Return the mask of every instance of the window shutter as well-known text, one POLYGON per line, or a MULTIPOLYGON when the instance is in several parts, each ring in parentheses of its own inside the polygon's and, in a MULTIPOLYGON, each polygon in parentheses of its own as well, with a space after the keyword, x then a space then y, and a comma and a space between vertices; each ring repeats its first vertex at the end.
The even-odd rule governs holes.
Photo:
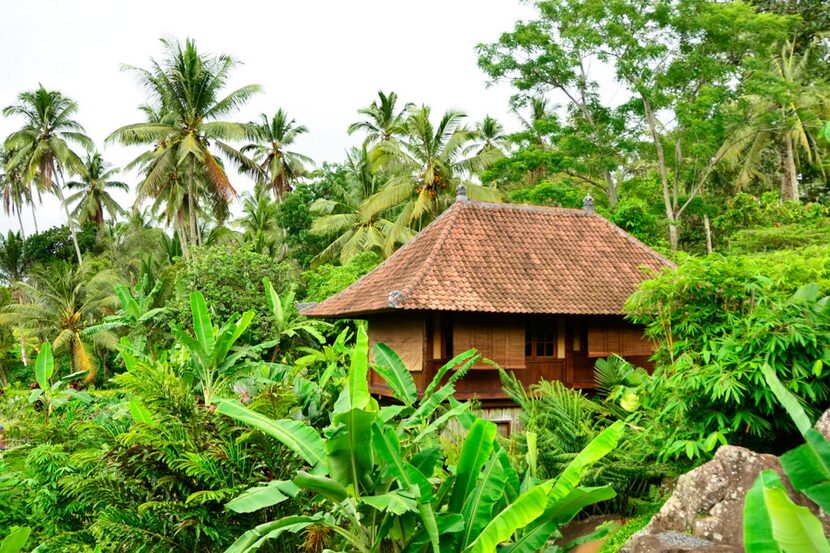
POLYGON ((642 328, 632 325, 620 325, 616 326, 596 326, 588 328, 588 357, 607 357, 614 354, 624 357, 649 356, 653 353, 653 344, 643 336, 642 328))
POLYGON ((407 316, 403 314, 396 314, 392 316, 380 317, 369 321, 368 329, 370 353, 370 362, 373 355, 372 349, 376 343, 383 343, 396 352, 410 371, 421 371, 423 367, 424 329, 424 320, 422 316, 407 316))
POLYGON ((473 367, 480 369, 493 369, 492 365, 483 362, 484 357, 504 368, 515 369, 525 369, 525 326, 521 320, 510 318, 503 320, 496 318, 486 319, 482 316, 478 318, 456 316, 454 320, 453 331, 453 355, 457 355, 473 348, 481 354, 482 360, 473 367))

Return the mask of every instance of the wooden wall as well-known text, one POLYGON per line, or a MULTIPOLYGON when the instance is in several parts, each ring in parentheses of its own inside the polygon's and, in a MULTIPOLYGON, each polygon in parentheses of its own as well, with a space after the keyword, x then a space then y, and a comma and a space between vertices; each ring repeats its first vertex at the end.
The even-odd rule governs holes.
MULTIPOLYGON (((454 355, 474 347, 487 357, 512 372, 527 387, 541 380, 560 380, 569 386, 577 388, 594 388, 593 368, 596 359, 617 353, 636 365, 650 368, 651 343, 643 339, 641 329, 624 321, 622 317, 562 316, 524 316, 516 315, 400 312, 373 317, 369 321, 370 347, 379 342, 384 343, 397 352, 411 370, 419 390, 423 390, 438 369, 454 355), (548 333, 538 339, 544 343, 536 350, 536 341, 527 344, 527 328, 546 328, 548 333)), ((487 406, 509 405, 497 372, 492 364, 482 362, 471 369, 465 377, 456 383, 457 397, 463 399, 475 397, 484 401, 487 406)), ((369 383, 373 392, 386 396, 388 390, 378 376, 372 372, 369 383)))

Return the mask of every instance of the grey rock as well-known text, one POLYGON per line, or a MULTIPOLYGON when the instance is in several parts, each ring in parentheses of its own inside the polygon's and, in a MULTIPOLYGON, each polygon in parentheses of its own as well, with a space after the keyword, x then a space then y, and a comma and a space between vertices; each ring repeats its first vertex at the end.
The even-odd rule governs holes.
MULTIPOLYGON (((772 455, 755 453, 745 448, 727 445, 719 448, 712 460, 678 478, 674 491, 662 508, 643 529, 633 535, 620 551, 624 553, 668 553, 690 551, 711 553, 743 551, 743 508, 745 495, 756 479, 760 471, 769 469, 778 473, 784 483, 789 495, 796 503, 807 506, 820 518, 826 532, 830 532, 830 519, 805 497, 795 492, 786 478, 778 458, 772 455)), ((815 426, 830 441, 830 409, 822 415, 815 426)))
POLYGON ((830 409, 827 409, 815 424, 815 429, 819 431, 826 439, 830 440, 830 409))

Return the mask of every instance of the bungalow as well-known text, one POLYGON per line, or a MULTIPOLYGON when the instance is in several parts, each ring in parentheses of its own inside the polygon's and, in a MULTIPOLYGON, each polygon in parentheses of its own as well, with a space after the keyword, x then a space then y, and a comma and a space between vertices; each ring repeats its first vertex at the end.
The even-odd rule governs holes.
MULTIPOLYGON (((509 405, 492 362, 513 372, 527 386, 542 379, 559 380, 574 388, 592 388, 594 360, 615 353, 641 366, 647 364, 653 345, 643 338, 642 329, 623 320, 623 304, 651 271, 671 266, 671 262, 595 212, 591 196, 585 198, 583 210, 471 201, 461 185, 455 204, 373 271, 333 297, 303 309, 309 317, 367 319, 370 344, 381 342, 396 350, 411 371, 420 392, 430 382, 436 370, 456 354, 475 347, 483 358, 456 386, 459 398, 477 397, 490 408, 509 405)), ((371 391, 382 396, 390 394, 380 378, 372 374, 371 391)))

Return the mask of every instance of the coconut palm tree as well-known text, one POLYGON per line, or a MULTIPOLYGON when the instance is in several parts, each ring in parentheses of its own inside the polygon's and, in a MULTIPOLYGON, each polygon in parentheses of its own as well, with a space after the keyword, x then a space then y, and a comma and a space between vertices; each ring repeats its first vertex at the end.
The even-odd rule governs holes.
POLYGON ((394 224, 387 236, 390 241, 402 235, 407 227, 419 229, 448 207, 455 197, 458 185, 465 184, 471 198, 483 200, 495 200, 498 196, 495 190, 473 182, 469 180, 499 157, 491 151, 481 154, 468 154, 468 147, 475 136, 474 132, 463 126, 464 113, 456 111, 447 111, 435 126, 430 119, 431 111, 427 106, 410 108, 404 122, 404 135, 400 140, 380 142, 370 154, 374 169, 386 171, 390 175, 389 179, 379 191, 367 199, 364 207, 367 218, 392 209, 400 209, 394 224))
POLYGON ((86 331, 105 314, 110 314, 119 305, 114 290, 118 280, 112 271, 93 272, 85 265, 76 266, 65 262, 58 262, 34 270, 27 282, 19 284, 23 297, 23 303, 5 306, 0 313, 0 323, 11 324, 34 333, 41 340, 50 341, 55 352, 68 350, 72 372, 89 371, 87 380, 94 378, 96 367, 92 359, 93 346, 111 350, 117 346, 117 337, 110 331, 103 328, 94 333, 86 331))
POLYGON ((283 231, 279 224, 279 204, 271 198, 267 189, 262 184, 255 186, 253 193, 243 195, 243 215, 237 222, 241 228, 244 241, 252 245, 252 251, 277 258, 283 253, 282 241, 283 231))
POLYGON ((281 200, 286 193, 291 190, 297 179, 306 174, 306 165, 313 165, 312 159, 300 153, 285 149, 292 145, 298 136, 308 132, 307 126, 299 125, 281 108, 271 117, 264 113, 260 114, 258 121, 251 122, 246 126, 247 136, 252 141, 240 149, 240 156, 234 156, 232 152, 228 152, 229 156, 238 162, 242 171, 251 175, 257 182, 265 185, 274 195, 277 200, 281 200))
POLYGON ((395 92, 385 93, 378 91, 378 100, 374 101, 367 107, 358 110, 359 114, 366 116, 364 120, 351 124, 347 130, 350 135, 360 131, 368 133, 363 143, 368 149, 382 142, 391 140, 396 136, 402 134, 407 110, 411 107, 412 103, 407 103, 401 110, 397 109, 398 96, 395 92))
POLYGON ((232 69, 238 63, 228 55, 207 56, 199 52, 194 41, 190 38, 183 43, 162 39, 166 56, 160 61, 152 60, 149 69, 127 67, 136 74, 151 96, 150 108, 143 108, 144 114, 153 113, 148 121, 124 126, 113 132, 107 140, 127 145, 150 144, 154 147, 134 161, 144 167, 145 177, 138 193, 155 197, 164 196, 167 202, 174 202, 173 214, 183 214, 178 202, 186 202, 190 244, 199 244, 197 217, 200 199, 207 198, 214 208, 227 205, 236 194, 221 163, 211 151, 211 145, 223 151, 236 151, 223 141, 244 138, 245 125, 221 120, 245 103, 261 89, 258 85, 247 85, 222 96, 232 69))
POLYGON ((511 111, 518 119, 525 133, 530 135, 531 142, 545 149, 548 145, 543 133, 540 131, 539 124, 552 115, 548 100, 541 96, 535 96, 530 98, 526 98, 511 107, 511 111), (522 109, 526 106, 529 108, 527 117, 522 113, 522 109))
POLYGON ((119 173, 119 169, 110 167, 98 152, 88 154, 80 175, 80 181, 71 181, 66 183, 67 189, 79 191, 67 197, 66 201, 70 203, 77 202, 71 214, 80 222, 93 221, 100 228, 104 222, 104 212, 106 211, 113 220, 120 214, 125 214, 124 210, 110 194, 109 189, 129 191, 129 186, 124 182, 112 180, 115 175, 119 173))
MULTIPOLYGON (((22 293, 18 283, 22 282, 28 271, 28 263, 24 251, 24 239, 21 233, 16 233, 9 230, 6 236, 0 235, 0 282, 4 282, 11 288, 12 296, 18 304, 23 302, 22 293)), ((22 332, 18 332, 21 350, 21 360, 24 366, 28 365, 26 346, 26 335, 22 332)))
POLYGON ((365 145, 359 149, 354 149, 348 154, 346 166, 348 170, 344 184, 339 183, 334 186, 330 198, 322 198, 315 201, 310 209, 318 215, 312 223, 311 231, 315 234, 334 237, 333 241, 317 256, 316 260, 325 261, 338 257, 341 264, 346 264, 356 255, 365 251, 377 251, 385 256, 389 255, 396 244, 408 241, 415 233, 407 227, 402 228, 398 236, 390 236, 395 224, 381 213, 366 210, 366 200, 379 192, 386 180, 382 173, 373 170, 365 145))
POLYGON ((19 167, 25 180, 35 180, 37 188, 54 193, 62 203, 79 264, 83 261, 73 222, 64 198, 62 182, 66 173, 74 174, 80 172, 83 166, 82 160, 69 144, 79 145, 88 151, 93 149, 92 140, 86 135, 82 125, 73 119, 78 109, 77 104, 57 91, 48 91, 41 84, 37 90, 21 93, 16 104, 6 107, 2 112, 7 116, 21 116, 24 120, 23 126, 7 137, 4 147, 14 152, 6 167, 6 171, 19 167))
POLYGON ((23 179, 20 173, 19 167, 13 167, 7 168, 7 164, 11 156, 4 150, 0 150, 0 190, 2 194, 3 209, 6 215, 9 216, 16 214, 22 236, 25 238, 25 233, 22 220, 22 211, 24 203, 32 203, 31 185, 23 179))
POLYGON ((486 114, 482 121, 478 122, 475 127, 475 135, 472 143, 469 147, 468 153, 471 152, 477 155, 492 155, 496 157, 503 157, 509 145, 509 139, 507 134, 505 134, 503 125, 496 119, 486 114))
POLYGON ((777 157, 780 170, 780 187, 782 200, 796 201, 800 199, 798 168, 804 161, 815 164, 822 171, 821 151, 816 140, 824 121, 830 118, 830 105, 827 88, 815 83, 808 71, 813 48, 807 47, 801 54, 797 51, 793 42, 785 42, 777 55, 772 58, 768 74, 762 76, 765 87, 761 94, 751 94, 744 97, 745 115, 721 148, 716 157, 737 169, 735 187, 739 191, 754 179, 766 180, 767 176, 761 171, 763 158, 773 153, 777 157))

